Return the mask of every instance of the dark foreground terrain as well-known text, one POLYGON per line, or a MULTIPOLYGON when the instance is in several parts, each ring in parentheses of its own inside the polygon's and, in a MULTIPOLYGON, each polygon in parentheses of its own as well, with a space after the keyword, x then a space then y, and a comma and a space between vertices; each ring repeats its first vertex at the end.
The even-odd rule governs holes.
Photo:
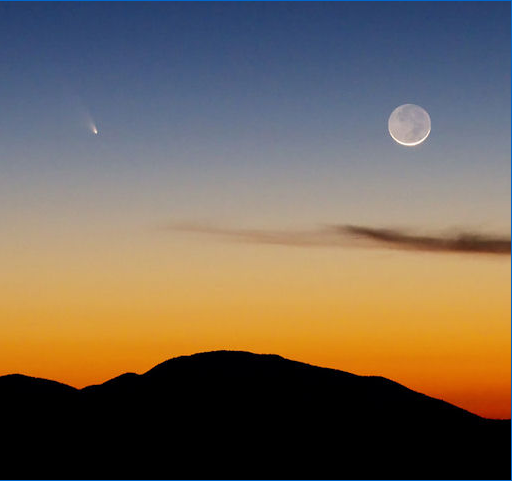
POLYGON ((382 377, 364 377, 287 360, 278 356, 222 351, 170 359, 142 375, 126 374, 102 384, 80 390, 55 382, 18 375, 0 376, 1 431, 4 447, 0 459, 0 479, 178 479, 511 479, 511 421, 487 420, 444 402, 413 391, 382 377))

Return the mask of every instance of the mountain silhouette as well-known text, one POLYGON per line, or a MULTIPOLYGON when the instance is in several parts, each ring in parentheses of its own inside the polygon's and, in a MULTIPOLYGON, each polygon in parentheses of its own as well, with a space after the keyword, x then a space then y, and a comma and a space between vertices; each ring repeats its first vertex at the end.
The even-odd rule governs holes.
POLYGON ((360 376, 337 370, 318 367, 272 355, 259 355, 247 352, 215 351, 170 359, 143 374, 127 373, 106 382, 79 390, 57 382, 18 375, 0 376, 0 403, 3 409, 2 437, 7 443, 0 466, 0 478, 7 479, 482 479, 511 479, 511 420, 492 420, 483 418, 450 404, 414 391, 382 377, 360 376))

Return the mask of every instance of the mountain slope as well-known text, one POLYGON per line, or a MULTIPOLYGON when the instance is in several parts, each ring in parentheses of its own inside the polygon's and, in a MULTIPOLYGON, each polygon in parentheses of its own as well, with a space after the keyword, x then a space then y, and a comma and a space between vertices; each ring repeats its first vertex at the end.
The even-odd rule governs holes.
MULTIPOLYGON (((126 374, 101 384, 76 390, 69 387, 49 398, 43 395, 45 383, 34 381, 29 399, 22 404, 23 394, 14 397, 12 379, 0 377, 0 400, 18 400, 10 406, 10 438, 36 441, 35 446, 23 454, 38 461, 37 468, 8 464, 4 467, 6 478, 195 478, 376 479, 431 479, 510 478, 510 422, 487 420, 447 403, 410 390, 392 381, 379 377, 364 377, 284 359, 276 355, 260 355, 244 352, 218 351, 171 359, 141 375, 126 374), (52 432, 61 439, 53 447, 44 444, 52 432)), ((18 454, 14 450, 9 461, 16 462, 18 454)))
POLYGON ((13 374, 0 377, 0 388, 3 397, 24 397, 28 396, 49 397, 65 395, 77 392, 75 388, 55 381, 27 376, 19 374, 13 374))

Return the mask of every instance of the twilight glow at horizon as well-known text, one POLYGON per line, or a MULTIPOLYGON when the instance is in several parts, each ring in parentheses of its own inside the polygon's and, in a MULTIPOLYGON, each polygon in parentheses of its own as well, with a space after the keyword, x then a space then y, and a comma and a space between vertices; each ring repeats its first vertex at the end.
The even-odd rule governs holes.
POLYGON ((3 230, 0 239, 0 374, 19 373, 61 381, 80 388, 130 371, 141 373, 167 358, 202 351, 228 349, 268 353, 363 375, 380 375, 488 418, 510 418, 510 196, 511 70, 510 5, 506 2, 139 2, 30 3, 0 3, 2 102, 0 108, 0 208, 3 230))

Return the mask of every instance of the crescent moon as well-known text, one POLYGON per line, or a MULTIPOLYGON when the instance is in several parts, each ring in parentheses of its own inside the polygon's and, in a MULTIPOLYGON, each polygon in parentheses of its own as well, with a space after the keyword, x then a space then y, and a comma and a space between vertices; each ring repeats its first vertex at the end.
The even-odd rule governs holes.
POLYGON ((431 130, 431 121, 428 113, 420 106, 413 104, 405 104, 396 108, 391 114, 388 121, 388 129, 391 136, 398 144, 410 147, 418 145, 425 141, 429 135, 431 130))

